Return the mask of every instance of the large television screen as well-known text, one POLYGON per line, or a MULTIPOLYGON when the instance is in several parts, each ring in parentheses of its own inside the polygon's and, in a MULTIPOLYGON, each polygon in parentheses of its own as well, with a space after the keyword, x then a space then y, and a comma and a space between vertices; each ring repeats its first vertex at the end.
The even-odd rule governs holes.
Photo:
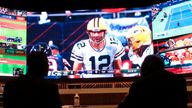
POLYGON ((27 24, 25 19, 26 15, 26 11, 16 10, 11 10, 7 8, 1 7, 0 8, 0 76, 13 76, 26 73, 26 54, 25 47, 27 43, 26 41, 27 35, 27 24))
MULTIPOLYGON (((122 77, 130 77, 137 76, 141 73, 139 70, 142 62, 146 55, 153 54, 152 38, 151 25, 151 7, 146 7, 142 8, 134 8, 130 9, 122 8, 98 9, 70 10, 64 10, 61 12, 28 12, 27 19, 27 52, 29 53, 32 51, 42 51, 46 53, 48 57, 49 61, 49 76, 66 76, 69 78, 87 78, 110 77, 115 77, 115 72, 120 73, 122 77), (86 26, 95 18, 95 21, 102 20, 107 30, 105 33, 105 38, 97 42, 99 43, 106 42, 101 48, 99 51, 93 48, 90 43, 94 40, 89 38, 90 32, 87 30, 95 30, 97 35, 99 32, 95 29, 90 29, 86 26), (114 64, 114 59, 112 56, 117 56, 119 55, 123 55, 119 57, 123 62, 119 65, 122 67, 118 72, 113 68, 114 64), (80 71, 74 71, 74 67, 75 63, 71 58, 75 57, 80 63, 86 59, 88 60, 81 67, 80 71), (73 52, 73 49, 79 49, 86 46, 87 49, 78 50, 73 52), (118 53, 115 53, 116 48, 121 48, 118 53), (110 44, 115 44, 112 46, 107 46, 109 40, 110 44), (90 68, 83 68, 85 67, 92 67, 90 68), (112 47, 118 45, 118 47, 112 47), (99 68, 92 68, 97 67, 99 68)), ((97 29, 104 29, 100 26, 97 29)), ((98 26, 95 22, 93 26, 98 26)), ((100 40, 96 38, 95 40, 100 40)))
POLYGON ((190 0, 176 0, 174 1, 170 1, 163 3, 158 4, 153 6, 152 11, 153 15, 153 19, 152 23, 153 27, 153 33, 154 47, 155 53, 159 54, 164 60, 165 65, 168 71, 169 69, 170 71, 178 74, 191 73, 192 65, 192 22, 191 18, 192 14, 191 8, 192 10, 192 1, 190 0))

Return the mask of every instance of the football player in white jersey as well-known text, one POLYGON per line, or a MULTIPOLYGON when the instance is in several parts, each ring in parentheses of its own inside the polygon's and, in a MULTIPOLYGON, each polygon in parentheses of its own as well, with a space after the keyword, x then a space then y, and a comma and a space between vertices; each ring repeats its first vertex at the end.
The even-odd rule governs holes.
POLYGON ((140 68, 141 65, 146 56, 149 55, 153 54, 153 47, 151 35, 151 31, 148 27, 144 26, 142 26, 138 25, 134 27, 129 30, 129 34, 128 32, 127 38, 130 43, 129 48, 130 46, 128 56, 130 60, 131 60, 133 64, 138 65, 136 68, 140 68))
POLYGON ((116 38, 108 37, 106 35, 107 28, 105 24, 104 19, 100 18, 94 18, 88 22, 87 27, 87 32, 89 36, 89 39, 79 41, 79 42, 75 44, 72 50, 71 56, 70 60, 74 61, 73 67, 73 71, 84 70, 120 70, 121 68, 122 63, 121 58, 124 54, 124 47, 123 47, 121 42, 117 39, 116 38))

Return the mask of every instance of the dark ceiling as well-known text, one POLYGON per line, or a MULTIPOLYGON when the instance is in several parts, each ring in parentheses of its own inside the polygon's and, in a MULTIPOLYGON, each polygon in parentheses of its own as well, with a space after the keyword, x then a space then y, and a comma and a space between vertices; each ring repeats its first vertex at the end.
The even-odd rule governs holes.
POLYGON ((45 0, 23 0, 1 0, 0 2, 0 6, 3 7, 14 9, 24 10, 31 11, 48 11, 52 12, 66 10, 86 9, 93 9, 106 8, 110 8, 123 7, 128 8, 141 7, 150 6, 154 4, 156 4, 167 1, 168 0, 45 0))

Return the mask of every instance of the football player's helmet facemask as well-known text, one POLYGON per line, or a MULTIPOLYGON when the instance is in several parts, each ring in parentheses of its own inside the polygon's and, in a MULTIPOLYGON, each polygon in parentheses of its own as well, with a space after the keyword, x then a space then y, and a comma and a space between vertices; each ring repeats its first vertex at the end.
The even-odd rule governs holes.
POLYGON ((131 46, 133 50, 137 50, 138 49, 143 45, 147 45, 151 44, 151 31, 148 27, 144 26, 136 26, 132 28, 128 31, 127 39, 129 39, 127 40, 131 42, 131 46))
POLYGON ((103 18, 94 18, 88 22, 87 26, 87 30, 89 37, 90 41, 98 44, 104 40, 107 28, 107 27, 103 18))
POLYGON ((44 42, 40 42, 38 43, 33 45, 33 46, 30 51, 31 52, 39 52, 37 51, 43 52, 48 56, 53 55, 51 53, 51 49, 48 45, 48 44, 44 42))

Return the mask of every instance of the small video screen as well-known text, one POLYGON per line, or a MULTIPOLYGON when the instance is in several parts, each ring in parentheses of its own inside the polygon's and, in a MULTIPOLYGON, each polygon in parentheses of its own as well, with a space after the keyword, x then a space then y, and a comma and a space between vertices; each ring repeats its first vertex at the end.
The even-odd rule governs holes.
POLYGON ((1 7, 0 8, 0 76, 17 76, 21 75, 26 74, 26 49, 25 49, 27 42, 27 22, 25 18, 26 16, 26 11, 16 10, 11 10, 7 8, 1 7))
POLYGON ((153 19, 152 23, 153 27, 153 40, 161 39, 166 38, 170 38, 175 36, 187 34, 191 33, 192 27, 192 18, 191 20, 192 12, 191 13, 192 5, 192 1, 190 0, 176 0, 172 1, 168 1, 164 3, 157 4, 152 7, 152 13, 153 19))

